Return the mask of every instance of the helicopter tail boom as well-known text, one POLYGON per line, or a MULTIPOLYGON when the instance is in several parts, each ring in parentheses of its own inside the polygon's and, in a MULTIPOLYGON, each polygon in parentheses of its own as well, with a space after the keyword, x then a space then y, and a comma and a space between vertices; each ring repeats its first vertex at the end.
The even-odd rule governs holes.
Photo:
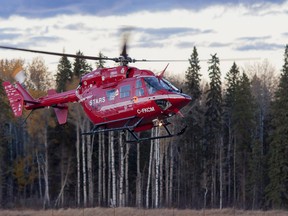
POLYGON ((23 112, 23 107, 28 110, 33 110, 42 108, 47 107, 53 107, 59 124, 64 124, 67 120, 68 110, 68 106, 65 104, 69 102, 74 102, 78 100, 73 90, 57 94, 55 90, 49 90, 47 96, 38 99, 34 99, 19 82, 12 84, 7 81, 3 82, 3 86, 9 100, 11 108, 15 117, 21 117, 23 112))

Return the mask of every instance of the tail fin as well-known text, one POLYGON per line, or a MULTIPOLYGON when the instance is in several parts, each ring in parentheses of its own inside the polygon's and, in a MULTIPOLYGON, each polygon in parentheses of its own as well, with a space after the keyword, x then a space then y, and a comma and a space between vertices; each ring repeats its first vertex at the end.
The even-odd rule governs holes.
POLYGON ((3 84, 2 84, 9 100, 11 108, 12 108, 13 113, 15 117, 20 117, 22 114, 23 107, 24 103, 24 99, 21 93, 9 82, 3 82, 3 84))
MULTIPOLYGON (((58 104, 52 108, 54 109, 59 125, 60 124, 65 124, 67 121, 68 111, 68 107, 65 102, 64 104, 58 104)), ((53 89, 49 90, 48 91, 48 95, 51 95, 56 94, 56 91, 53 89)))
POLYGON ((12 76, 17 82, 16 83, 12 85, 11 83, 7 81, 2 83, 3 86, 9 100, 13 113, 15 117, 20 117, 22 114, 24 105, 35 104, 39 103, 37 102, 36 102, 30 94, 23 88, 21 84, 23 84, 25 80, 25 74, 21 66, 19 67, 18 67, 13 71, 12 76))

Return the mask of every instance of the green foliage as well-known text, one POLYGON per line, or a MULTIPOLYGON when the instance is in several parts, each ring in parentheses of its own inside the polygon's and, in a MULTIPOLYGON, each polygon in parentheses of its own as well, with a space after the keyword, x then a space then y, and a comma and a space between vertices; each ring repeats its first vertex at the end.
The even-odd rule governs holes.
POLYGON ((209 83, 210 88, 207 95, 206 104, 207 109, 205 115, 206 120, 205 121, 206 127, 205 127, 207 138, 207 139, 211 139, 215 138, 216 134, 220 132, 221 131, 221 127, 222 104, 221 81, 221 74, 219 66, 219 59, 216 54, 210 56, 212 57, 209 61, 209 65, 208 69, 210 81, 210 85, 209 83))
POLYGON ((186 84, 188 88, 188 91, 192 97, 193 102, 194 101, 198 99, 201 95, 200 83, 201 79, 200 68, 201 68, 199 64, 198 53, 196 47, 194 47, 191 55, 189 61, 190 66, 188 68, 185 75, 186 79, 186 84))
POLYGON ((83 53, 79 51, 75 54, 80 57, 75 58, 75 61, 73 65, 74 66, 73 70, 73 74, 78 78, 83 74, 84 74, 91 71, 92 69, 91 65, 88 64, 86 59, 81 58, 82 55, 83 57, 83 53))
POLYGON ((60 60, 58 66, 58 70, 56 76, 56 80, 57 90, 58 92, 62 92, 66 90, 66 86, 67 82, 71 80, 72 79, 72 75, 71 64, 67 57, 66 56, 62 56, 60 60))
POLYGON ((236 98, 235 93, 237 86, 239 82, 240 76, 240 72, 238 67, 235 62, 234 62, 231 68, 228 73, 227 73, 225 78, 227 82, 227 89, 226 89, 224 102, 228 112, 231 112, 231 110, 234 104, 235 104, 236 98))
MULTIPOLYGON (((96 67, 99 68, 104 68, 105 66, 106 61, 104 60, 98 60, 96 63, 96 67)), ((104 56, 102 52, 99 52, 98 57, 100 58, 104 58, 107 56, 104 56)))
POLYGON ((275 94, 275 100, 272 106, 272 113, 273 117, 272 124, 273 128, 272 139, 270 146, 269 162, 269 172, 268 174, 270 182, 266 189, 267 193, 267 202, 272 205, 273 208, 288 208, 288 156, 287 158, 288 152, 288 96, 287 92, 288 86, 288 45, 286 45, 284 56, 284 63, 281 74, 280 81, 278 88, 275 94))
POLYGON ((248 149, 251 144, 254 122, 254 112, 253 97, 251 91, 250 82, 246 74, 244 73, 243 73, 241 78, 240 79, 239 84, 236 89, 235 96, 236 97, 235 106, 232 117, 233 126, 235 133, 237 141, 238 147, 248 149))

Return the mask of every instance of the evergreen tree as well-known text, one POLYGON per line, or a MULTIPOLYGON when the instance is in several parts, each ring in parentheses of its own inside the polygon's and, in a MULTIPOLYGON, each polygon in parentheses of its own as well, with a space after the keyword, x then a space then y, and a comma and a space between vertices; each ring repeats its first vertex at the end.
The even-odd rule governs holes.
POLYGON ((191 94, 192 98, 193 101, 197 100, 201 95, 200 84, 201 78, 201 74, 199 73, 201 68, 199 64, 198 53, 196 47, 194 47, 191 55, 189 61, 190 66, 188 68, 185 75, 186 79, 186 84, 188 88, 188 92, 191 94))
POLYGON ((235 62, 234 62, 231 68, 228 73, 227 73, 225 78, 227 82, 227 87, 224 100, 226 111, 231 111, 232 108, 235 103, 236 97, 235 98, 235 93, 240 77, 240 72, 238 67, 235 62))
POLYGON ((224 94, 224 103, 223 118, 224 146, 226 147, 227 157, 226 155, 227 177, 227 203, 230 204, 232 203, 233 181, 233 171, 232 173, 233 167, 233 150, 234 132, 232 128, 233 124, 232 123, 232 115, 236 100, 236 89, 239 84, 240 76, 240 72, 238 67, 235 62, 234 62, 231 68, 228 73, 227 73, 225 78, 227 82, 226 85, 226 90, 224 94))
POLYGON ((216 54, 212 55, 212 59, 210 59, 208 63, 210 64, 209 69, 208 67, 210 82, 210 88, 208 91, 206 102, 206 106, 207 110, 205 114, 206 120, 206 129, 207 139, 214 139, 216 135, 220 132, 221 128, 222 103, 221 82, 221 74, 219 66, 219 59, 216 54))
MULTIPOLYGON (((210 199, 211 207, 215 207, 219 199, 217 196, 217 178, 218 174, 222 176, 221 170, 222 158, 221 160, 222 147, 221 143, 222 131, 222 104, 221 81, 221 74, 219 66, 219 59, 216 54, 211 56, 212 57, 209 61, 209 66, 208 70, 210 79, 210 88, 208 91, 206 102, 205 125, 205 137, 206 141, 205 158, 205 171, 207 178, 212 178, 207 180, 206 189, 210 187, 210 199), (217 169, 218 165, 219 165, 220 170, 217 169)), ((224 179, 220 179, 220 187, 222 187, 222 180, 224 179)), ((220 202, 220 208, 222 207, 221 204, 222 199, 220 202)))
POLYGON ((254 107, 253 102, 254 100, 251 92, 251 88, 249 79, 245 73, 243 73, 240 79, 239 84, 236 89, 235 93, 236 99, 235 104, 232 115, 232 120, 234 135, 234 180, 237 182, 234 182, 237 188, 234 187, 234 200, 240 206, 238 207, 246 208, 248 194, 246 193, 249 181, 249 159, 251 155, 251 150, 253 147, 253 136, 255 123, 254 120, 254 107), (236 196, 239 200, 235 200, 236 196))
MULTIPOLYGON (((106 61, 104 60, 98 60, 96 63, 96 67, 99 68, 104 68, 105 66, 106 61)), ((99 52, 98 57, 100 58, 104 58, 107 56, 104 56, 102 52, 99 52)))
POLYGON ((56 76, 56 80, 57 90, 58 92, 62 92, 66 90, 66 86, 67 82, 71 80, 72 79, 72 75, 71 64, 67 57, 66 56, 62 56, 60 60, 58 66, 58 70, 56 76))
POLYGON ((78 78, 83 74, 84 74, 91 71, 92 69, 91 65, 88 64, 86 59, 80 57, 84 55, 83 54, 80 50, 76 53, 77 56, 81 56, 76 58, 75 57, 75 61, 73 65, 74 66, 73 71, 73 75, 74 75, 78 78))
POLYGON ((273 128, 272 139, 270 149, 269 161, 268 162, 269 166, 269 170, 268 175, 270 181, 266 189, 267 193, 267 202, 272 205, 273 208, 287 208, 288 206, 288 156, 287 158, 288 152, 288 97, 287 91, 288 87, 288 45, 286 45, 284 56, 284 63, 282 71, 278 88, 275 94, 275 100, 272 106, 272 113, 273 117, 272 124, 273 128))
POLYGON ((195 46, 189 60, 190 65, 186 72, 186 78, 185 82, 186 86, 186 91, 191 95, 193 102, 188 108, 188 112, 185 116, 186 121, 189 126, 188 129, 190 133, 186 133, 182 138, 186 140, 180 145, 182 146, 180 150, 181 171, 182 177, 180 178, 183 185, 186 189, 181 196, 181 198, 191 205, 192 208, 201 208, 202 206, 203 200, 198 198, 201 191, 201 187, 199 179, 201 179, 201 175, 203 171, 203 165, 199 164, 199 161, 201 161, 202 155, 203 122, 203 108, 200 103, 201 98, 200 79, 201 75, 200 70, 198 55, 196 47, 195 46))

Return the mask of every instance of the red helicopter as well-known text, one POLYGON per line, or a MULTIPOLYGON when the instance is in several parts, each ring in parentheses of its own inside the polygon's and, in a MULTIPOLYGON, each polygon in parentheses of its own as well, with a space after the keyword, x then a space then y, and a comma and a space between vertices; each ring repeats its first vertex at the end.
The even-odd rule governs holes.
POLYGON ((77 102, 81 104, 88 117, 94 125, 91 131, 82 134, 87 135, 108 131, 127 131, 132 135, 133 139, 126 142, 137 142, 145 140, 157 139, 176 136, 183 134, 187 126, 175 134, 171 133, 167 126, 169 125, 168 118, 176 114, 191 101, 191 97, 183 93, 163 77, 166 67, 159 76, 150 71, 128 66, 128 63, 132 63, 140 61, 155 61, 153 60, 138 60, 130 58, 126 51, 127 44, 125 40, 122 52, 118 58, 83 56, 76 55, 18 48, 4 46, 0 46, 0 48, 14 50, 69 57, 80 58, 84 58, 90 60, 111 60, 120 63, 120 66, 109 68, 99 68, 81 77, 78 87, 74 90, 58 93, 54 90, 48 90, 47 96, 35 99, 32 97, 18 81, 12 85, 9 81, 3 82, 3 86, 7 95, 15 117, 21 116, 23 107, 28 110, 33 110, 46 107, 53 107, 59 124, 65 124, 67 119, 68 111, 68 107, 66 103, 73 102, 77 102), (144 138, 140 138, 137 134, 137 132, 148 130, 160 126, 164 127, 167 133, 166 135, 144 138))

